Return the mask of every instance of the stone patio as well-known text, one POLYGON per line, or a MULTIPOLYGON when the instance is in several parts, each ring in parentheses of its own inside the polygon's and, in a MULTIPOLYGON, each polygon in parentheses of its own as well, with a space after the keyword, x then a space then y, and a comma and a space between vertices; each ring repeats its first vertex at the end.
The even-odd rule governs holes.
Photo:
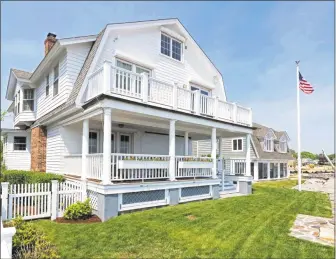
MULTIPOLYGON (((320 179, 308 179, 302 186, 302 191, 311 191, 327 193, 331 203, 333 217, 329 218, 317 217, 308 215, 298 214, 291 231, 290 235, 298 238, 326 245, 333 246, 335 245, 335 203, 334 199, 335 189, 334 179, 333 177, 326 180, 320 179)), ((297 189, 298 185, 292 188, 297 189)))
POLYGON ((298 238, 310 241, 319 243, 325 245, 334 246, 335 243, 334 230, 335 225, 333 220, 329 218, 316 217, 314 216, 299 214, 296 219, 292 228, 290 235, 298 238))

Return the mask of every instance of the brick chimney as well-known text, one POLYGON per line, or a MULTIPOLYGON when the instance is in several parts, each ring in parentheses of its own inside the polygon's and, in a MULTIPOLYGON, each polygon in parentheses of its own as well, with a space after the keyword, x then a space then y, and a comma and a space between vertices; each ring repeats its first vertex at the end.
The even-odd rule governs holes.
POLYGON ((50 33, 48 33, 47 37, 44 42, 45 48, 45 55, 47 55, 51 48, 52 48, 56 41, 56 34, 50 33))

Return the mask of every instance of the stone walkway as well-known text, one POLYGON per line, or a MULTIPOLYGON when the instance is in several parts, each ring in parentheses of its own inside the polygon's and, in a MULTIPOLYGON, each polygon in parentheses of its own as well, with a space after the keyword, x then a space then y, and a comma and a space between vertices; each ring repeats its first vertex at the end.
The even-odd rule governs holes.
MULTIPOLYGON (((332 207, 333 218, 325 218, 299 214, 296 219, 292 228, 290 235, 298 238, 326 245, 335 246, 335 206, 334 195, 335 191, 334 178, 331 178, 327 180, 319 179, 313 178, 315 179, 308 179, 302 186, 302 190, 307 191, 323 192, 328 194, 332 207)), ((299 189, 296 185, 293 189, 299 189)))

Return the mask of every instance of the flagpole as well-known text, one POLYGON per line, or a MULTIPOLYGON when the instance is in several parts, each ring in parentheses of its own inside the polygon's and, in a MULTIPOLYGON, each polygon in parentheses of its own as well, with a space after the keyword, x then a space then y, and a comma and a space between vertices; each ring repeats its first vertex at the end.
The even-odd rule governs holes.
POLYGON ((299 62, 301 61, 294 61, 296 62, 297 74, 296 72, 297 82, 297 88, 296 86, 297 92, 297 141, 298 149, 297 154, 298 154, 297 158, 298 178, 298 190, 301 191, 301 141, 300 137, 301 133, 300 124, 300 102, 299 93, 300 95, 299 86, 299 62))

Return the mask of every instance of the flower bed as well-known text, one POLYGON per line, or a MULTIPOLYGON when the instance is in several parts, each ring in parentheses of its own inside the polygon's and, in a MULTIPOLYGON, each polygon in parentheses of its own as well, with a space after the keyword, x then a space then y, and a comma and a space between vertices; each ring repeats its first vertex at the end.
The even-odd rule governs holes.
POLYGON ((72 220, 66 219, 63 217, 56 218, 55 222, 60 223, 76 224, 83 223, 87 224, 94 223, 102 222, 100 218, 98 216, 94 215, 93 214, 90 218, 84 219, 72 220))

